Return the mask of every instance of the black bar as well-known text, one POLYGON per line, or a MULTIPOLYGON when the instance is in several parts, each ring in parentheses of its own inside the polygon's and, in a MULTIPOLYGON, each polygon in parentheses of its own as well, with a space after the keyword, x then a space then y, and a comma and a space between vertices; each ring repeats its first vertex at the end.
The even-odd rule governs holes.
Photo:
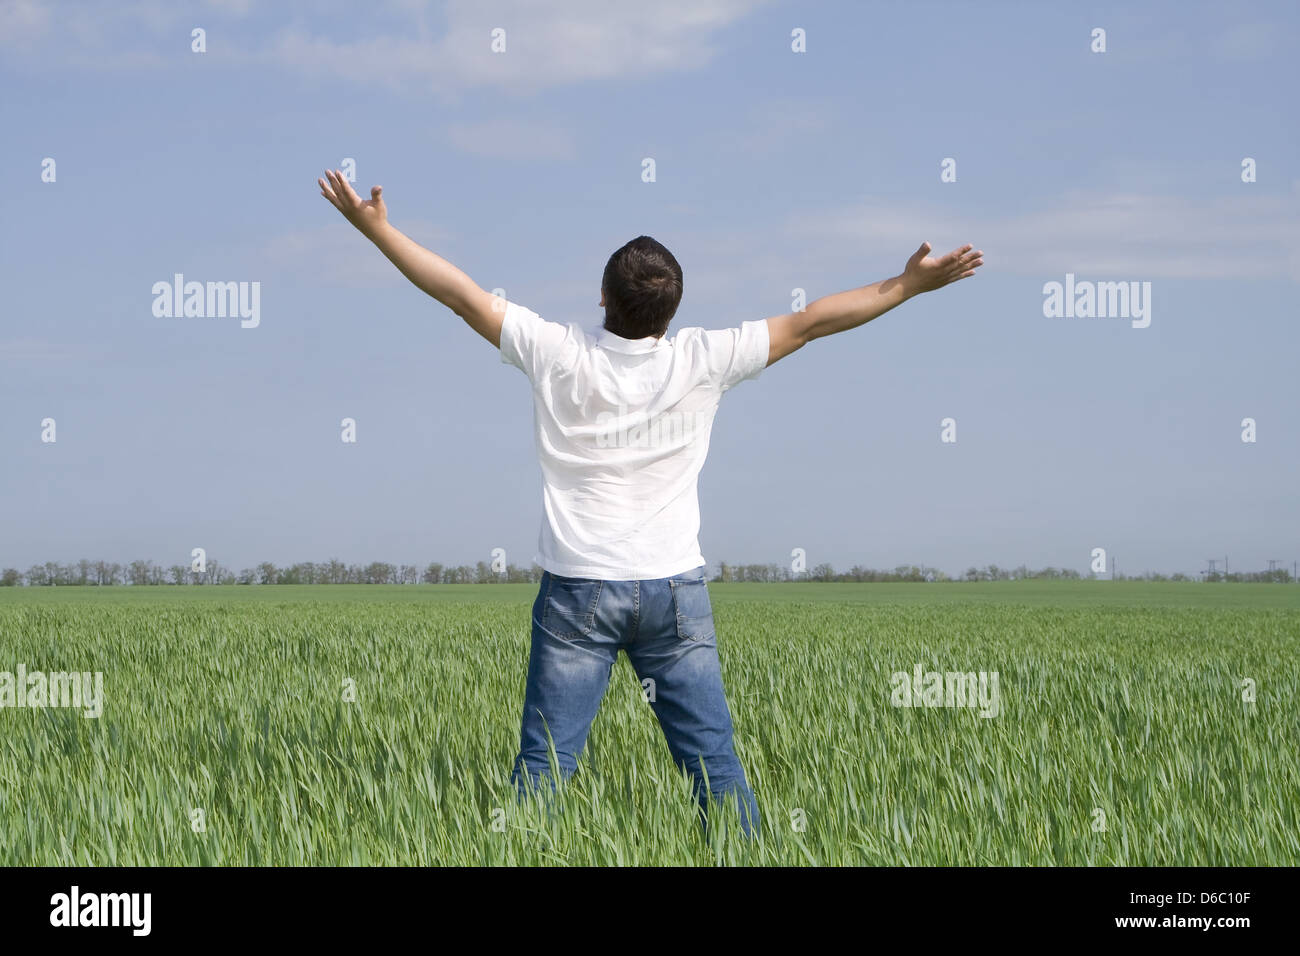
POLYGON ((539 927, 554 926, 558 939, 571 939, 575 922, 592 930, 598 917, 663 945, 690 926, 710 927, 718 934, 766 932, 779 925, 823 931, 838 926, 865 941, 899 933, 920 943, 1010 940, 1121 940, 1185 944, 1195 938, 1227 946, 1281 935, 1293 926, 1294 868, 1140 868, 625 869, 596 873, 580 868, 517 869, 287 868, 0 868, 0 921, 7 943, 33 937, 96 942, 112 938, 128 944, 162 941, 323 943, 333 948, 350 941, 368 942, 454 929, 500 941, 515 935, 535 940, 539 927), (53 926, 51 917, 69 922, 74 885, 83 912, 119 914, 120 926, 53 926), (143 926, 143 895, 136 909, 125 909, 118 895, 101 911, 103 894, 149 894, 149 934, 135 935, 143 926), (1249 925, 1187 925, 1207 917, 1212 921, 1245 918, 1249 925), (1133 918, 1155 920, 1153 925, 1118 925, 1133 918))

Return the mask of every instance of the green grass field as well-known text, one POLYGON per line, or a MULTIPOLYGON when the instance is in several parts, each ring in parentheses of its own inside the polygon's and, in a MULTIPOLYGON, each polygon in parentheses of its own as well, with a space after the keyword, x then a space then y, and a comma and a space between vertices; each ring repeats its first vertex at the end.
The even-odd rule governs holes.
POLYGON ((532 586, 93 588, 0 589, 0 671, 103 671, 105 704, 98 720, 71 709, 0 708, 0 864, 844 864, 1295 865, 1300 859, 1299 586, 1017 582, 941 585, 712 585, 719 643, 741 756, 764 815, 761 840, 748 842, 722 828, 707 842, 697 824, 688 782, 678 774, 626 660, 620 658, 580 770, 553 807, 515 801, 508 779, 522 702, 532 586), (1000 713, 986 720, 970 709, 891 707, 891 673, 923 670, 999 672, 1000 713), (344 680, 355 681, 357 701, 343 701, 344 680), (1247 677, 1258 698, 1242 701, 1247 677))

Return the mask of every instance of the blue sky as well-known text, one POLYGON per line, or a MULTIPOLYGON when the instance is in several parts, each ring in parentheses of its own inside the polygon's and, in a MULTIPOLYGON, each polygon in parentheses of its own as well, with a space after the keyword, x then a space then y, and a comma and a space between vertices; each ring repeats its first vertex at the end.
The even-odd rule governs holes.
POLYGON ((702 548, 708 561, 788 563, 793 547, 839 568, 923 563, 957 573, 972 564, 1088 567, 1092 548, 1104 546, 1123 572, 1196 570, 1225 553, 1236 570, 1300 558, 1297 285, 1300 280, 1300 150, 1292 100, 1299 18, 1293 4, 790 4, 714 0, 632 3, 58 3, 0 5, 4 196, 0 256, 7 305, 0 317, 0 567, 89 558, 186 563, 194 546, 230 567, 312 560, 477 563, 499 546, 519 565, 534 554, 541 501, 527 381, 448 311, 413 288, 319 196, 315 177, 353 157, 360 191, 381 182, 393 224, 543 317, 599 326, 599 276, 609 252, 640 233, 662 240, 684 265, 685 296, 674 325, 719 327, 789 311, 795 287, 813 298, 896 274, 922 239, 944 251, 969 240, 987 254, 982 273, 845 335, 814 343, 724 399, 701 484, 702 548), (261 282, 260 325, 245 329, 236 318, 155 318, 151 287, 178 272, 188 280, 261 282), (1045 318, 1043 285, 1078 280, 1151 282, 1151 326, 1138 329, 1122 318, 1045 318), (343 417, 357 419, 357 444, 339 441, 343 417), (57 443, 41 442, 42 419, 57 420, 57 443), (206 30, 207 53, 190 52, 193 28, 206 30), (945 417, 957 421, 957 442, 939 441, 945 417), (642 158, 656 160, 656 182, 641 182, 642 158), (946 157, 956 159, 957 182, 939 181, 946 157), (1256 160, 1257 182, 1241 182, 1244 157, 1256 160), (1106 29, 1106 53, 1090 51, 1095 27, 1106 29), (793 29, 806 30, 806 53, 791 52, 793 29), (1255 443, 1240 440, 1245 417, 1257 420, 1255 443), (489 48, 496 27, 507 31, 504 54, 489 48), (44 158, 56 160, 56 182, 41 181, 44 158))

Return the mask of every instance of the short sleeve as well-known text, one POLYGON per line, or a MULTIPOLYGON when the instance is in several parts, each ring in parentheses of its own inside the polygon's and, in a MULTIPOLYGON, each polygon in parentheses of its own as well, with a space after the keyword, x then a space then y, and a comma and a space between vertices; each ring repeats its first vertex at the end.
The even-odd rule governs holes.
POLYGON ((746 380, 756 379, 769 362, 769 334, 766 320, 745 321, 737 328, 704 331, 701 340, 704 347, 705 361, 711 378, 721 391, 725 391, 746 380))
POLYGON ((515 303, 507 302, 501 330, 500 347, 501 361, 519 368, 535 383, 560 358, 570 337, 570 327, 542 319, 539 315, 515 303))

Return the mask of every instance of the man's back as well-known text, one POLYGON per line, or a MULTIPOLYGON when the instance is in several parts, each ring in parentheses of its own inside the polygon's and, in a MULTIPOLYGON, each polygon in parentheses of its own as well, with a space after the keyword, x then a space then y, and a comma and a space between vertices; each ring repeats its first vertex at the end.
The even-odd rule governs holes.
POLYGON ((537 563, 559 576, 621 580, 666 578, 705 564, 698 545, 699 519, 697 480, 707 454, 711 427, 722 393, 745 379, 757 377, 769 361, 767 323, 754 320, 728 330, 681 329, 673 337, 626 339, 603 329, 594 337, 577 326, 548 322, 516 303, 508 303, 501 327, 501 359, 524 370, 533 385, 536 442, 544 483, 544 510, 537 563))

